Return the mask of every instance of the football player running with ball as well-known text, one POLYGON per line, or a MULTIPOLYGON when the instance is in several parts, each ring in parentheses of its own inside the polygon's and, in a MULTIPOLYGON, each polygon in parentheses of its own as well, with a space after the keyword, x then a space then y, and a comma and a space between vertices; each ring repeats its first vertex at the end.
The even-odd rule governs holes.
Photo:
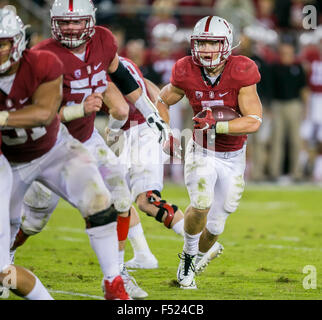
POLYGON ((213 256, 212 248, 216 248, 217 252, 223 248, 217 242, 218 237, 223 232, 226 218, 237 209, 244 187, 245 156, 246 150, 246 134, 256 132, 260 127, 262 120, 262 108, 260 100, 257 94, 256 85, 261 79, 256 64, 246 56, 232 56, 233 30, 225 19, 215 16, 208 16, 203 18, 195 25, 191 38, 191 55, 177 61, 173 68, 170 83, 162 89, 157 106, 164 121, 169 122, 169 116, 168 107, 176 103, 186 95, 195 115, 193 119, 195 123, 193 138, 189 141, 185 158, 185 182, 190 198, 190 204, 184 215, 184 243, 183 252, 179 256, 181 260, 177 272, 177 281, 183 289, 196 289, 195 274, 202 272, 213 256), (242 116, 229 121, 216 121, 211 110, 217 106, 227 106, 238 112, 242 116), (206 109, 206 117, 202 118, 197 114, 206 109))

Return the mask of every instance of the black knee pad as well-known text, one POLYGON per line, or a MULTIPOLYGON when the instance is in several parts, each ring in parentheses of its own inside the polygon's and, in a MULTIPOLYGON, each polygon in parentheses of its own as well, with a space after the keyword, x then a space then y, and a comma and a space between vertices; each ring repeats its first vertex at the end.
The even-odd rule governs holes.
POLYGON ((92 228, 109 224, 109 223, 116 222, 118 214, 113 204, 112 206, 107 209, 94 214, 85 218, 86 226, 86 228, 92 228))

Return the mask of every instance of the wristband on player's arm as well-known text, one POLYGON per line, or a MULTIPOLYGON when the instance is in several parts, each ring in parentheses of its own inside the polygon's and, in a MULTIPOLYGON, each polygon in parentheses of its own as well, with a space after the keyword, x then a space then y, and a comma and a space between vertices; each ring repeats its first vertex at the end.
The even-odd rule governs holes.
POLYGON ((143 94, 137 99, 135 103, 135 107, 141 112, 145 119, 147 119, 150 115, 154 113, 159 114, 158 110, 157 109, 149 98, 145 93, 141 93, 143 94))
POLYGON ((111 130, 113 131, 117 131, 121 129, 125 124, 126 123, 128 118, 124 119, 125 120, 120 120, 116 119, 110 114, 109 114, 107 127, 111 130))
POLYGON ((216 122, 216 133, 221 134, 228 134, 229 132, 229 126, 228 121, 220 121, 216 122))
POLYGON ((0 111, 0 126, 6 126, 8 121, 9 113, 10 112, 4 111, 0 111))
POLYGON ((68 122, 73 120, 76 119, 81 118, 85 116, 84 105, 83 101, 81 104, 77 104, 69 106, 65 106, 63 107, 63 111, 64 121, 68 122))

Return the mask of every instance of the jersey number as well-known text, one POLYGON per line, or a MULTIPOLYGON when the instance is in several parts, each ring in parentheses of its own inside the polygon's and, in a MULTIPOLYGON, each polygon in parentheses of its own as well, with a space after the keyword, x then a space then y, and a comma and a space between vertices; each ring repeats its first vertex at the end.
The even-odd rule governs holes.
MULTIPOLYGON (((14 130, 17 136, 16 138, 12 138, 8 136, 4 135, 2 135, 2 137, 3 143, 9 146, 20 145, 26 143, 28 139, 28 134, 26 130, 22 128, 16 128, 10 130, 14 130)), ((31 129, 31 133, 29 133, 29 134, 33 141, 37 140, 43 136, 47 133, 47 131, 45 127, 36 127, 31 129)))
MULTIPOLYGON (((96 88, 94 92, 101 93, 102 93, 106 90, 108 82, 107 83, 106 75, 106 71, 103 70, 98 73, 94 74, 91 80, 91 85, 90 82, 90 78, 86 78, 79 80, 75 80, 70 82, 71 92, 71 94, 84 94, 83 101, 89 96, 93 93, 93 89, 91 87, 95 87, 101 81, 103 82, 104 86, 100 86, 96 88), (91 86, 89 89, 89 83, 91 86)), ((77 102, 73 101, 70 101, 66 103, 67 107, 69 105, 73 105, 77 102)))

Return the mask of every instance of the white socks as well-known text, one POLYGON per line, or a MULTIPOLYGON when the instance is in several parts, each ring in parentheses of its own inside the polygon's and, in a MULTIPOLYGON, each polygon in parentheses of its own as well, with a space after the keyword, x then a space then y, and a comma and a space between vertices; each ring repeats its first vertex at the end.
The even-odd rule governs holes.
POLYGON ((34 275, 36 279, 35 285, 34 287, 29 294, 25 296, 26 299, 31 300, 54 300, 47 290, 43 285, 39 279, 34 275))
POLYGON ((137 254, 142 255, 152 255, 151 251, 150 250, 145 237, 144 234, 141 223, 129 228, 128 239, 129 239, 133 249, 135 257, 137 254))
POLYGON ((199 239, 201 235, 202 232, 199 233, 195 235, 191 235, 185 232, 184 235, 184 249, 183 247, 184 252, 190 255, 194 255, 193 256, 197 254, 199 249, 199 239))
POLYGON ((114 222, 106 225, 92 228, 86 229, 86 231, 89 236, 90 242, 92 247, 96 254, 100 264, 105 279, 109 280, 110 282, 114 280, 114 278, 120 274, 119 268, 118 243, 118 239, 116 226, 116 222, 114 222))
POLYGON ((172 227, 173 231, 179 235, 184 236, 184 219, 182 219, 179 221, 172 227))
POLYGON ((125 251, 123 250, 119 250, 118 254, 119 258, 119 264, 124 264, 124 257, 125 251))

